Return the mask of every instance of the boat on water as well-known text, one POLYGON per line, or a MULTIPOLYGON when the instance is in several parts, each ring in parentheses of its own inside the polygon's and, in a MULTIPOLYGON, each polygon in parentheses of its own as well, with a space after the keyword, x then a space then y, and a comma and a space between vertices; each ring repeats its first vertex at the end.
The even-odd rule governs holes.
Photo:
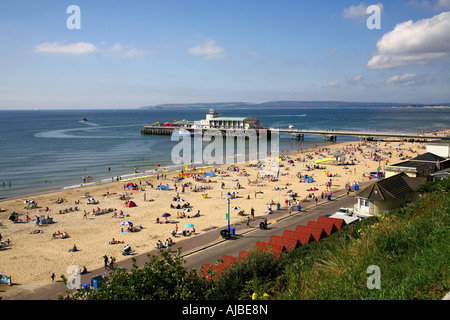
POLYGON ((87 121, 87 118, 85 117, 81 120, 86 121, 87 121))

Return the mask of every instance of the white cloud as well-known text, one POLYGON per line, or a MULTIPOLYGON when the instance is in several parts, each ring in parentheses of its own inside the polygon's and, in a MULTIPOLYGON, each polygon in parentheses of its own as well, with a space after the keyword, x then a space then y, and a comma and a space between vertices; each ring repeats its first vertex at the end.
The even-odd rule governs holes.
POLYGON ((428 10, 432 10, 436 11, 450 9, 450 0, 410 0, 408 3, 410 6, 418 8, 423 8, 428 10))
POLYGON ((354 85, 362 82, 364 78, 362 75, 358 75, 349 80, 348 81, 349 84, 353 84, 354 85))
POLYGON ((200 56, 204 59, 213 59, 222 58, 226 56, 225 50, 222 47, 215 45, 215 41, 210 39, 206 39, 203 43, 196 46, 188 49, 188 53, 191 54, 200 56))
POLYGON ((62 44, 58 42, 45 42, 35 46, 34 50, 37 52, 49 53, 62 54, 69 54, 76 55, 90 53, 95 52, 97 49, 95 45, 91 43, 85 42, 79 42, 71 44, 62 44))
POLYGON ((434 7, 435 10, 450 9, 450 0, 439 0, 435 2, 434 7))
POLYGON ((107 43, 101 42, 100 46, 97 46, 91 43, 87 42, 81 42, 69 44, 62 44, 58 42, 45 42, 35 46, 34 51, 38 52, 56 54, 63 54, 78 55, 96 52, 101 53, 106 56, 131 57, 141 56, 147 54, 156 53, 152 50, 143 50, 137 49, 132 45, 124 45, 120 43, 115 43, 112 47, 106 48, 101 47, 107 43))
POLYGON ((425 65, 432 61, 450 57, 450 12, 443 12, 431 18, 419 20, 417 22, 407 21, 399 24, 391 31, 385 34, 377 43, 378 50, 366 65, 371 69, 388 69, 410 65, 425 65))
MULTIPOLYGON (((366 3, 362 2, 358 5, 353 5, 347 8, 343 8, 343 17, 347 19, 355 19, 361 21, 365 20, 369 15, 367 12, 368 5, 366 3)), ((378 3, 376 4, 381 9, 381 13, 383 11, 384 7, 382 3, 378 3)))
POLYGON ((143 50, 137 49, 132 45, 123 45, 120 43, 116 43, 115 45, 109 48, 105 49, 104 50, 104 54, 107 56, 112 56, 133 57, 156 53, 155 52, 154 50, 143 50))
POLYGON ((330 55, 334 55, 339 49, 339 45, 338 47, 337 45, 333 47, 329 52, 330 55))
POLYGON ((339 88, 340 87, 339 82, 333 81, 329 82, 328 81, 328 85, 331 87, 339 88))
POLYGON ((390 77, 386 80, 386 84, 394 84, 406 87, 410 86, 414 86, 427 84, 432 82, 435 80, 431 78, 427 78, 423 75, 418 75, 415 73, 407 73, 400 75, 401 74, 396 74, 390 77))

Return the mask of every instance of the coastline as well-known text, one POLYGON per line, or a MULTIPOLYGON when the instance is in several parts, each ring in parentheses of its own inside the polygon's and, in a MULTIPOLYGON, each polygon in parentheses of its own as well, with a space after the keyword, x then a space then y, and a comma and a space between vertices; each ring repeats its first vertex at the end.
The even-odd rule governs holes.
MULTIPOLYGON (((227 192, 239 192, 237 199, 232 200, 232 205, 244 210, 246 216, 238 216, 236 210, 232 210, 230 216, 231 223, 235 223, 247 217, 252 206, 258 216, 262 214, 270 201, 281 202, 281 207, 286 207, 286 189, 292 189, 299 194, 299 198, 311 201, 307 196, 312 192, 319 198, 329 178, 324 172, 334 173, 332 190, 341 190, 345 181, 366 181, 370 179, 362 176, 377 169, 379 162, 366 158, 375 148, 394 154, 400 151, 407 157, 414 157, 424 152, 423 143, 397 142, 374 142, 352 141, 340 142, 288 154, 280 171, 279 181, 272 182, 257 178, 259 168, 237 163, 240 172, 226 170, 231 164, 208 166, 205 171, 218 170, 224 174, 217 174, 207 183, 195 182, 191 177, 184 180, 197 187, 206 186, 207 199, 202 197, 203 192, 195 192, 187 188, 184 194, 178 190, 181 197, 192 204, 191 215, 200 209, 200 217, 177 219, 177 210, 170 208, 175 191, 172 178, 178 175, 179 171, 168 171, 165 179, 157 179, 155 175, 138 176, 116 182, 106 182, 65 190, 53 190, 37 195, 14 198, 0 201, 0 206, 9 210, 0 214, 3 240, 10 239, 12 244, 0 253, 3 255, 0 265, 0 273, 12 276, 13 282, 26 286, 37 286, 48 283, 51 274, 64 275, 69 265, 86 266, 89 271, 103 266, 103 255, 115 257, 119 262, 130 257, 120 255, 121 248, 127 243, 140 254, 155 249, 157 240, 165 241, 169 236, 176 242, 183 240, 183 236, 173 238, 171 233, 177 226, 179 231, 185 229, 185 224, 193 223, 196 229, 195 236, 227 225, 226 214, 227 203, 225 196, 227 192), (343 166, 326 165, 326 169, 316 169, 307 171, 305 166, 313 164, 315 160, 336 151, 344 151, 355 160, 355 165, 347 167, 343 166), (132 181, 145 189, 126 192, 138 206, 129 209, 118 196, 125 193, 124 182, 132 181), (98 208, 115 208, 117 213, 121 211, 130 216, 123 218, 113 218, 113 213, 98 215, 89 214, 84 218, 84 210, 89 212, 98 208), (120 233, 121 221, 132 221, 135 226, 143 226, 138 232, 120 233), (55 222, 47 225, 35 226, 34 214, 48 214, 55 222), (13 211, 21 213, 20 218, 24 218, 27 212, 32 220, 25 223, 14 223, 6 219, 13 211), (23 210, 24 199, 34 199, 40 208, 23 210), (313 183, 298 182, 297 172, 310 175, 315 179, 313 183), (155 185, 168 183, 172 190, 157 190, 150 188, 147 182, 155 185), (88 193, 100 202, 96 205, 87 205, 83 196, 88 193), (79 210, 57 215, 58 210, 74 207, 75 201, 79 201, 79 210), (68 232, 69 239, 52 239, 52 232, 68 232), (160 216, 166 212, 170 213, 169 223, 155 224, 156 219, 165 220, 160 216), (113 245, 107 243, 113 238, 125 243, 113 245), (80 252, 68 252, 74 244, 79 248, 80 252), (54 202, 61 197, 67 201, 59 205, 54 202), (358 155, 354 148, 361 148, 365 151, 358 155), (37 234, 29 233, 39 229, 44 232, 37 234), (294 160, 294 166, 288 165, 288 160, 294 160), (311 187, 316 187, 317 191, 306 191, 311 187), (243 188, 235 189, 238 182, 243 188), (221 189, 221 182, 225 183, 225 188, 221 189), (283 190, 274 190, 280 185, 283 190), (42 211, 49 206, 49 212, 42 211), (242 176, 244 170, 248 176, 242 176)), ((395 159, 389 159, 389 163, 396 163, 395 159)))

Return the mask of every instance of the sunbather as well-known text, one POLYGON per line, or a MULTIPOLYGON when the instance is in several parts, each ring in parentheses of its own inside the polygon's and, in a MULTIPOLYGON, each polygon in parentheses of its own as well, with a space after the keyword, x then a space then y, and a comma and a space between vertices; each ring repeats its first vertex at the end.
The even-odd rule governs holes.
POLYGON ((125 243, 123 241, 119 241, 114 239, 113 237, 112 240, 108 243, 111 244, 118 244, 125 243))

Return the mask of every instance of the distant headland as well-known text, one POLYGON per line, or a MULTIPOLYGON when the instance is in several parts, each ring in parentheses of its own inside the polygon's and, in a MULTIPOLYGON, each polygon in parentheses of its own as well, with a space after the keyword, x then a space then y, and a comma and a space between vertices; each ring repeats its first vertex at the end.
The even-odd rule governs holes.
POLYGON ((388 103, 390 102, 357 102, 335 101, 270 101, 261 103, 239 102, 224 102, 202 103, 185 103, 162 104, 151 106, 143 106, 138 109, 163 109, 186 108, 237 108, 241 109, 243 108, 250 109, 273 108, 313 108, 317 107, 328 108, 347 107, 351 108, 360 107, 379 107, 418 108, 450 108, 450 103, 428 104, 388 103))

